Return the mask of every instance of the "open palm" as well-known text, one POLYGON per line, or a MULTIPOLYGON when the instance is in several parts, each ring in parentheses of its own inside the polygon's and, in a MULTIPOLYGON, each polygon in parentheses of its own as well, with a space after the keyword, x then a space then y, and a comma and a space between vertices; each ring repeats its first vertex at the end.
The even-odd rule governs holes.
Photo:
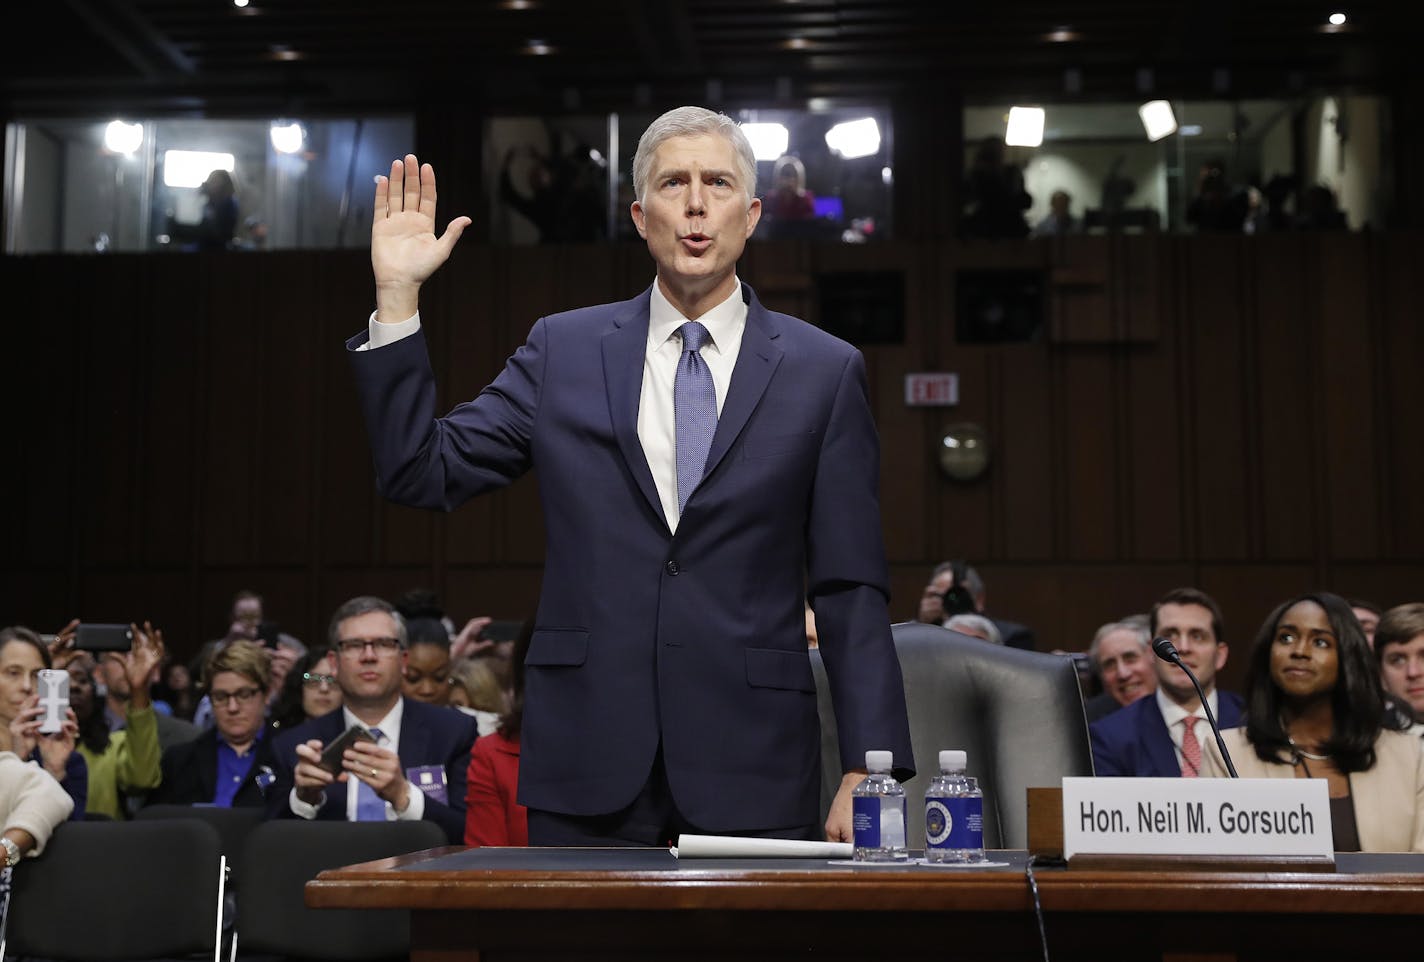
MULTIPOLYGON (((413 299, 419 287, 449 256, 465 227, 472 223, 468 217, 455 218, 438 238, 435 233, 436 185, 433 168, 428 164, 420 165, 414 155, 407 155, 404 160, 392 162, 390 177, 378 177, 373 208, 371 255, 378 296, 389 293, 396 299, 413 299)), ((404 317, 380 317, 386 321, 399 321, 404 317)))

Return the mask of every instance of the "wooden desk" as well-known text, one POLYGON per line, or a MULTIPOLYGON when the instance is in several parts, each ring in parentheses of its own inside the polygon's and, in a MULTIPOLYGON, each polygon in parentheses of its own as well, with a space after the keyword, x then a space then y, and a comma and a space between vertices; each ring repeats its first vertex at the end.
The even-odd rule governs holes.
MULTIPOLYGON (((1012 863, 1005 869, 867 868, 788 860, 675 860, 664 850, 445 850, 324 872, 306 887, 307 903, 314 907, 411 909, 413 962, 585 959, 955 959, 1038 959, 1042 957, 1023 853, 990 853, 1012 863)), ((1424 873, 1424 856, 1341 856, 1340 872, 1328 874, 1094 872, 1036 868, 1052 960, 1283 960, 1368 958, 1418 961, 1424 954, 1424 873)))

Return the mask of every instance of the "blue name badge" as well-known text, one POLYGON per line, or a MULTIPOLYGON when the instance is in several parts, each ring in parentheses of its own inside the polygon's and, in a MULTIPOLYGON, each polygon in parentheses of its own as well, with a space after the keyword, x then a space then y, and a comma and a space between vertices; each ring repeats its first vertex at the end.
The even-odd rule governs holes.
POLYGON ((443 767, 438 765, 412 767, 406 770, 406 779, 413 785, 421 790, 427 797, 448 805, 448 797, 446 775, 443 767))

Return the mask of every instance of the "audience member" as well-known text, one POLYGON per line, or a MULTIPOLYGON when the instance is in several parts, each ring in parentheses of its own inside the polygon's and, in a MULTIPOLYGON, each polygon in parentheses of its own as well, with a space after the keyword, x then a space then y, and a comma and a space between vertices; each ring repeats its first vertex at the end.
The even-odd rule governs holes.
POLYGON ((169 217, 167 230, 172 239, 181 243, 188 249, 206 251, 227 249, 232 242, 237 225, 239 211, 234 182, 228 171, 215 168, 199 188, 204 200, 201 219, 197 224, 179 222, 169 217))
POLYGON ((149 804, 213 805, 219 807, 262 807, 265 802, 265 794, 274 777, 275 760, 265 724, 265 712, 271 680, 271 658, 267 649, 253 642, 241 640, 226 645, 213 655, 204 672, 204 684, 214 708, 215 727, 202 733, 195 740, 166 749, 161 757, 162 783, 149 797, 149 804))
MULTIPOLYGON (((1253 644, 1246 677, 1247 705, 1244 727, 1222 733, 1226 748, 1242 778, 1321 778, 1327 780, 1335 851, 1381 852, 1424 851, 1424 756, 1418 739, 1395 729, 1400 722, 1386 711, 1375 657, 1345 599, 1322 591, 1302 595, 1280 604, 1266 619, 1253 644)), ((1223 759, 1213 742, 1206 753, 1202 774, 1220 778, 1228 774, 1223 759)))
POLYGON ((25 761, 34 761, 58 781, 73 801, 76 819, 83 819, 88 791, 88 772, 83 756, 76 751, 78 724, 73 708, 67 709, 61 731, 46 735, 39 731, 46 708, 40 704, 37 679, 40 670, 52 668, 51 654, 38 635, 23 626, 0 628, 0 751, 9 751, 25 761))
POLYGON ((162 634, 145 621, 143 631, 134 626, 132 650, 124 652, 106 652, 101 660, 108 665, 106 675, 122 686, 124 694, 120 699, 111 689, 108 696, 121 711, 122 726, 115 728, 107 718, 111 705, 98 701, 92 665, 87 652, 77 654, 67 665, 71 680, 70 697, 80 728, 79 752, 84 756, 89 772, 88 814, 114 819, 126 818, 125 796, 151 791, 161 783, 158 717, 150 703, 146 682, 155 667, 162 661, 164 650, 162 634))
MULTIPOLYGON (((1179 667, 1159 659, 1153 661, 1159 683, 1154 697, 1143 697, 1088 726, 1097 776, 1177 777, 1197 777, 1201 770, 1202 745, 1213 738, 1193 683, 1179 667)), ((1176 646, 1182 661, 1198 678, 1220 727, 1231 727, 1240 723, 1242 700, 1231 692, 1217 692, 1214 679, 1229 657, 1220 610, 1213 598, 1194 588, 1181 588, 1168 592, 1152 608, 1149 626, 1152 638, 1166 638, 1176 646)))
POLYGON ((1002 138, 990 136, 979 143, 966 176, 964 191, 966 210, 962 225, 964 236, 982 238, 1020 238, 1029 235, 1029 226, 1023 213, 1032 205, 1032 197, 1024 190, 1022 170, 1005 160, 1002 138))
POLYGON ((984 616, 974 613, 961 613, 952 616, 945 621, 943 627, 967 635, 974 637, 995 645, 1003 645, 1003 639, 994 623, 984 616))
POLYGON ((445 706, 450 702, 451 678, 450 639, 445 627, 440 621, 432 618, 418 618, 407 622, 408 639, 407 658, 402 680, 402 691, 405 697, 437 706, 445 706))
POLYGON ((1126 154, 1118 154, 1112 162, 1101 183, 1099 208, 1103 226, 1110 231, 1120 230, 1124 225, 1128 202, 1137 190, 1137 182, 1121 173, 1127 159, 1126 154))
POLYGON ((985 584, 976 569, 960 559, 941 563, 934 569, 921 597, 917 617, 919 621, 943 626, 947 619, 961 613, 985 614, 994 624, 1005 646, 1035 651, 1036 644, 1033 632, 1026 626, 987 615, 985 608, 987 594, 985 584))
POLYGON ((200 732, 200 727, 159 710, 153 703, 151 687, 159 666, 155 664, 141 681, 128 674, 126 655, 116 652, 106 652, 98 659, 95 674, 104 687, 103 714, 111 731, 122 730, 128 723, 128 712, 134 690, 141 690, 146 704, 153 713, 160 751, 190 741, 200 732))
POLYGON ((605 168, 587 143, 579 142, 568 153, 546 156, 533 147, 511 148, 506 152, 500 173, 499 194, 505 204, 529 220, 538 230, 540 243, 581 243, 603 240, 606 233, 606 219, 603 207, 602 181, 605 168), (528 195, 516 188, 511 172, 514 159, 522 155, 528 160, 528 195))
POLYGON ((287 677, 270 715, 271 727, 275 730, 284 732, 315 718, 323 717, 341 706, 341 692, 335 675, 336 657, 333 651, 323 646, 312 648, 296 662, 287 677))
POLYGON ((198 698, 197 692, 187 665, 180 662, 170 661, 163 668, 160 680, 154 690, 155 704, 160 699, 170 706, 172 716, 182 720, 191 720, 197 706, 198 698))
POLYGON ((1157 676, 1149 624, 1146 616, 1134 616, 1121 621, 1104 624, 1096 632, 1088 650, 1089 660, 1103 687, 1102 693, 1084 703, 1087 720, 1090 724, 1156 691, 1157 676))
POLYGON ((477 740, 471 752, 468 774, 465 844, 469 846, 528 846, 527 809, 517 802, 518 773, 524 696, 524 662, 533 632, 533 624, 530 620, 524 626, 515 644, 512 660, 512 689, 510 707, 495 732, 477 740))
POLYGON ((1232 186, 1225 172, 1225 164, 1220 158, 1213 158, 1203 163, 1199 171, 1197 196, 1188 205, 1186 220, 1201 232, 1229 232, 1238 233, 1243 230, 1247 214, 1247 202, 1245 194, 1232 186))
POLYGON ((1366 637, 1372 646, 1375 644, 1376 629, 1381 618, 1382 610, 1377 604, 1361 599, 1350 599, 1349 604, 1353 613, 1359 622, 1366 637))
POLYGON ((70 815, 73 801, 50 774, 33 762, 26 762, 11 752, 0 749, 0 870, 11 871, 23 857, 39 855, 56 827, 70 815))
POLYGON ((1411 603, 1390 608, 1380 619, 1373 639, 1383 685, 1387 696, 1396 707, 1408 711, 1420 733, 1424 733, 1424 687, 1424 603, 1411 603))
POLYGON ((1080 232, 1081 222, 1071 215, 1071 195, 1062 189, 1054 191, 1050 197, 1050 212, 1035 226, 1035 233, 1042 236, 1065 235, 1080 232))
POLYGON ((487 735, 496 730, 503 714, 508 711, 508 697, 495 666, 497 662, 493 657, 463 658, 451 668, 449 704, 476 719, 480 736, 487 735))
POLYGON ((762 213, 771 236, 807 236, 800 232, 815 219, 815 205, 814 196, 806 187, 806 173, 802 161, 795 156, 784 155, 775 162, 773 169, 773 185, 763 198, 762 213))
POLYGON ((1296 226, 1304 230, 1346 230, 1348 226, 1345 214, 1339 208, 1335 193, 1328 185, 1316 184, 1306 189, 1302 198, 1301 212, 1297 219, 1296 226))
POLYGON ((400 696, 402 674, 406 666, 408 640, 404 621, 388 602, 374 597, 357 597, 343 604, 333 615, 327 639, 337 652, 336 678, 343 695, 343 708, 298 727, 276 739, 277 779, 268 801, 269 816, 353 820, 429 820, 441 825, 454 845, 464 838, 466 778, 470 749, 477 732, 474 719, 400 696), (323 747, 355 725, 371 736, 346 749, 336 774, 320 766, 323 747))

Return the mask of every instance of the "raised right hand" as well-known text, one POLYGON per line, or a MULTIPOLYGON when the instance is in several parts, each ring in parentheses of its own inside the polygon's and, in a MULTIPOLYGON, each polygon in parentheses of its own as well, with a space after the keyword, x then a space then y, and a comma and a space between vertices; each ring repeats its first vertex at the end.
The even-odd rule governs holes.
POLYGON ((414 315, 418 307, 418 288, 448 257, 463 231, 473 221, 464 215, 453 219, 439 238, 435 236, 436 183, 433 169, 430 164, 420 165, 414 154, 392 163, 390 175, 377 177, 373 213, 371 254, 377 294, 377 322, 398 323, 414 315))
POLYGON ((345 772, 336 777, 319 765, 323 744, 320 740, 313 739, 294 747, 298 760, 294 770, 294 784, 298 797, 309 804, 320 805, 325 788, 334 781, 346 781, 345 772))

